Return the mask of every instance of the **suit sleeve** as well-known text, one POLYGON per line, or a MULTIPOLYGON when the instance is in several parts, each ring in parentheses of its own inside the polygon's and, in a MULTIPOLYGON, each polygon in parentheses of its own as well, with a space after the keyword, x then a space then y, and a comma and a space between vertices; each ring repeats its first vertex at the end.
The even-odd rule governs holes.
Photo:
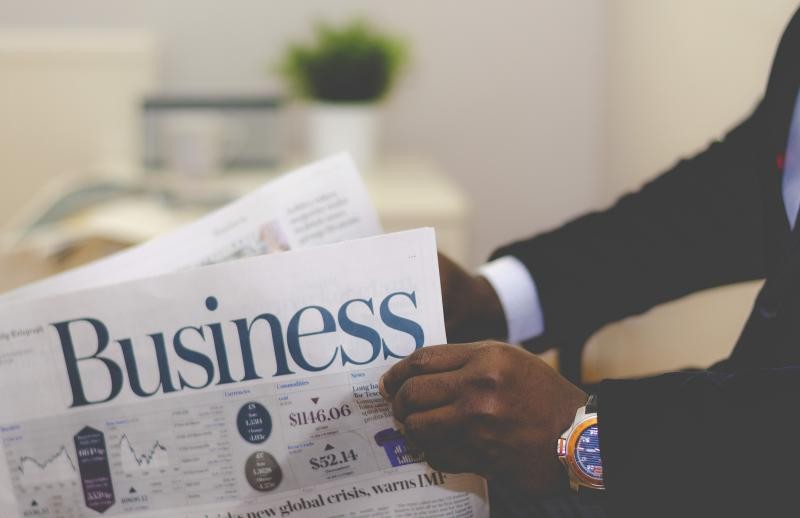
POLYGON ((604 381, 598 388, 600 445, 608 500, 606 504, 612 516, 788 516, 788 510, 796 507, 796 483, 800 466, 800 451, 796 438, 800 423, 800 414, 795 410, 800 392, 800 367, 743 370, 735 372, 678 372, 645 379, 604 381))
POLYGON ((544 340, 551 341, 587 336, 607 323, 645 311, 656 305, 702 289, 763 277, 765 273, 766 240, 765 225, 776 223, 767 221, 766 200, 772 197, 779 203, 779 191, 768 193, 764 178, 776 170, 774 155, 768 158, 760 131, 760 109, 723 138, 693 158, 682 161, 635 193, 624 196, 609 209, 585 215, 556 230, 498 249, 491 258, 511 255, 519 259, 528 269, 536 283, 544 316, 544 340))

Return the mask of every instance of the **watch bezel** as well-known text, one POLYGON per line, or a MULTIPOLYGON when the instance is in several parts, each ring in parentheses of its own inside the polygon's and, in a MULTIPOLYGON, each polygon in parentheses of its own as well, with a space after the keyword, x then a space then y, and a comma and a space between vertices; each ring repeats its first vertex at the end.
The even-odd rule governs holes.
POLYGON ((566 449, 566 461, 570 471, 575 477, 580 485, 594 489, 605 489, 603 479, 592 476, 586 473, 579 464, 576 457, 576 449, 579 438, 583 432, 592 426, 597 424, 598 420, 596 414, 588 414, 579 421, 575 423, 567 440, 566 449))

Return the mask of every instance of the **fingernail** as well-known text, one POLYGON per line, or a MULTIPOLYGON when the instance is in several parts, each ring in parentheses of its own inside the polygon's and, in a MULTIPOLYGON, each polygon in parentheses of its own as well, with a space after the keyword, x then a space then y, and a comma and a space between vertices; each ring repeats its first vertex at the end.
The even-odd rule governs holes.
POLYGON ((381 396, 387 401, 391 399, 385 388, 384 381, 384 376, 380 376, 382 377, 379 380, 378 389, 381 396))

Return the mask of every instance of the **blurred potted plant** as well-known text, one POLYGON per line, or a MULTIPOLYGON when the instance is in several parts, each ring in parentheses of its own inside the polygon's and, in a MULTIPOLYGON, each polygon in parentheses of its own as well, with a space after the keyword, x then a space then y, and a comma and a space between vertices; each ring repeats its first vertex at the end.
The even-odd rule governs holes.
POLYGON ((367 168, 373 161, 377 144, 378 120, 378 104, 390 91, 406 58, 406 45, 402 40, 382 33, 361 20, 357 20, 337 28, 323 22, 317 25, 314 34, 314 41, 308 44, 296 43, 290 45, 279 67, 280 72, 294 95, 313 101, 309 113, 309 152, 315 157, 322 157, 341 150, 348 150, 358 165, 367 168))

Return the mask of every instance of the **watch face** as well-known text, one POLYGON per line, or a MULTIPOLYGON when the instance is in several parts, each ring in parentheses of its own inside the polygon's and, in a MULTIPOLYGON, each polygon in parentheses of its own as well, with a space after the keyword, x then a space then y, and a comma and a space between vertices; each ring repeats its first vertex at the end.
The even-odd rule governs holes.
POLYGON ((603 472, 599 446, 598 427, 597 423, 585 428, 579 437, 575 449, 575 458, 578 466, 585 475, 594 479, 602 480, 603 476, 603 472))

